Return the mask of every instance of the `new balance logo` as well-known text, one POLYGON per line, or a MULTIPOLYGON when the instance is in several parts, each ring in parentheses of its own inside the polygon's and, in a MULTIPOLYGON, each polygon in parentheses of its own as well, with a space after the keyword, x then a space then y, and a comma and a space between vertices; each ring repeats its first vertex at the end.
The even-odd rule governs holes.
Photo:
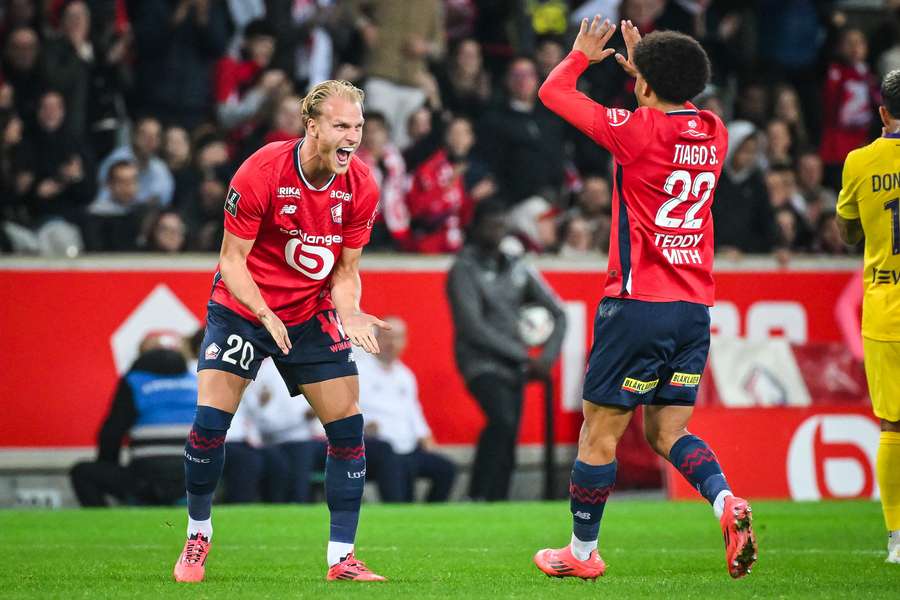
POLYGON ((285 204, 281 209, 280 214, 295 214, 297 209, 297 206, 293 204, 285 204))

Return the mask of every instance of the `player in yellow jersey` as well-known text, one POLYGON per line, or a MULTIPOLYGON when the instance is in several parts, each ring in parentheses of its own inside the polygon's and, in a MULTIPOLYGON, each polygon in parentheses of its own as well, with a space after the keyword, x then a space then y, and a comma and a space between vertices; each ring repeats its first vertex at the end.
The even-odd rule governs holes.
POLYGON ((883 105, 878 109, 884 126, 882 137, 848 155, 843 168, 843 182, 837 205, 838 223, 842 239, 849 244, 856 244, 865 236, 864 268, 864 293, 862 327, 865 368, 875 415, 881 419, 881 432, 876 464, 876 470, 885 520, 889 535, 887 562, 900 564, 900 69, 886 74, 882 84, 883 105))

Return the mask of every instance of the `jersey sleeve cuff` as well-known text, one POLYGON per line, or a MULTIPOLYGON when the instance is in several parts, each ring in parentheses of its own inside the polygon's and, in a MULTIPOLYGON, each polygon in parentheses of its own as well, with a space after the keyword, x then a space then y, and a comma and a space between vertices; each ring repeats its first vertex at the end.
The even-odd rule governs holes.
POLYGON ((228 221, 225 220, 224 229, 230 233, 244 240, 255 240, 257 236, 257 232, 249 232, 243 231, 234 227, 233 225, 229 225, 228 221))
POLYGON ((582 51, 578 50, 573 50, 569 53, 568 57, 572 59, 576 63, 578 67, 582 70, 586 69, 589 65, 589 61, 586 55, 582 51))

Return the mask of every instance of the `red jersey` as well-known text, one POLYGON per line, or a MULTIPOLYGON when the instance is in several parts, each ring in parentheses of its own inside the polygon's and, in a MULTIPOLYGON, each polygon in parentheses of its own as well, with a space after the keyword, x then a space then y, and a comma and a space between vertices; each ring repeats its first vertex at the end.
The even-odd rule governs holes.
MULTIPOLYGON (((318 311, 333 308, 330 295, 331 272, 344 247, 361 248, 368 242, 378 203, 378 189, 367 166, 354 155, 347 173, 334 176, 323 188, 315 189, 307 183, 300 169, 299 154, 303 139, 267 144, 249 157, 240 167, 233 178, 226 198, 224 227, 229 232, 243 239, 255 241, 247 258, 247 267, 266 303, 286 325, 294 325, 309 319, 318 311)), ((217 271, 212 300, 229 308, 255 324, 259 320, 232 296, 217 271)))
POLYGON ((406 196, 406 204, 408 208, 412 225, 412 231, 408 244, 408 249, 421 253, 449 253, 458 251, 462 245, 463 239, 462 228, 466 226, 471 218, 474 201, 466 192, 461 173, 456 172, 445 150, 440 149, 414 171, 410 188, 406 196))
POLYGON ((835 164, 842 163, 850 151, 868 144, 871 125, 874 117, 874 108, 878 105, 880 93, 874 78, 864 63, 849 65, 841 63, 834 63, 829 66, 827 78, 823 91, 823 108, 822 137, 820 154, 825 164, 835 164))
POLYGON ((714 302, 713 256, 714 252, 711 204, 727 149, 727 131, 720 119, 711 111, 700 111, 688 102, 684 109, 667 113, 643 107, 634 112, 602 106, 576 90, 576 81, 590 63, 581 51, 572 51, 551 73, 540 89, 540 97, 545 105, 612 153, 614 161, 613 204, 607 281, 604 296, 630 298, 647 301, 688 301, 711 306, 714 302))

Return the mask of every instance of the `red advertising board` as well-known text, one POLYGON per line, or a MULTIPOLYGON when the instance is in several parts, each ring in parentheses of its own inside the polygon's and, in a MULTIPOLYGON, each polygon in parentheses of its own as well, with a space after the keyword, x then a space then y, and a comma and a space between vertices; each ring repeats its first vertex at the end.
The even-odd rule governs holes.
MULTIPOLYGON (((838 498, 877 498, 878 491, 875 476, 875 462, 880 429, 878 422, 865 407, 816 409, 779 407, 738 409, 711 408, 695 411, 690 430, 705 440, 714 450, 733 490, 740 495, 753 498, 790 498, 796 500, 812 500, 838 498)), ((697 493, 672 466, 667 463, 666 476, 669 494, 672 498, 691 499, 699 498, 697 493)))
MULTIPOLYGON (((4 401, 0 421, 0 447, 59 447, 92 445, 114 389, 118 368, 126 368, 141 331, 172 328, 188 330, 202 323, 212 280, 211 269, 176 270, 106 267, 72 270, 0 268, 0 394, 4 401)), ((452 352, 452 325, 445 295, 445 269, 437 267, 409 269, 389 266, 363 271, 363 308, 378 315, 399 315, 409 323, 410 344, 404 359, 418 377, 423 408, 439 443, 473 444, 483 419, 457 373, 452 352)), ((787 335, 799 341, 837 341, 841 337, 834 320, 834 300, 854 274, 848 270, 825 271, 738 271, 717 273, 719 297, 713 325, 724 334, 787 335)), ((593 314, 603 286, 603 273, 596 271, 545 271, 547 280, 571 310, 571 340, 556 372, 558 397, 556 428, 558 442, 575 442, 581 420, 577 398, 585 353, 590 343, 593 314)), ((520 438, 523 443, 538 443, 543 439, 542 399, 537 385, 527 393, 520 438)))

